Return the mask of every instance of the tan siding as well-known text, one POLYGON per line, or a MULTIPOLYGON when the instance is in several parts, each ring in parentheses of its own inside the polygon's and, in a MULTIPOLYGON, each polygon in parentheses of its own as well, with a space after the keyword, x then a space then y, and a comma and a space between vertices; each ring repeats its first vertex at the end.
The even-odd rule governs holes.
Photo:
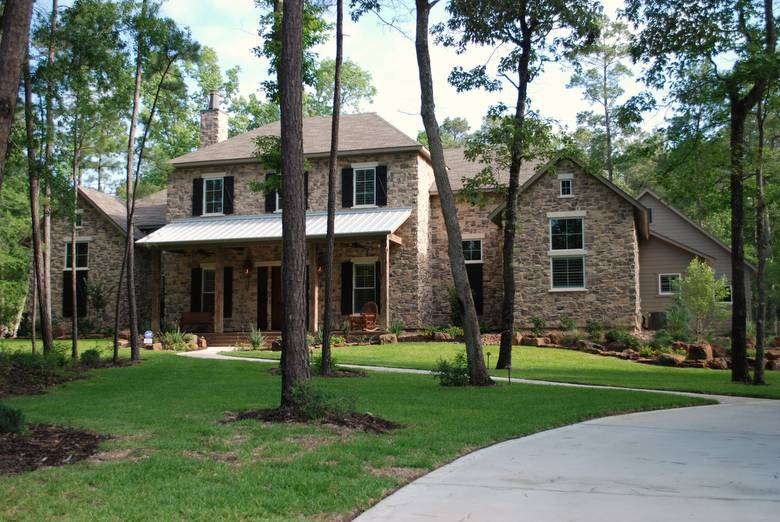
POLYGON ((672 302, 672 296, 659 295, 658 282, 659 273, 678 273, 684 275, 689 264, 694 257, 691 253, 656 238, 640 241, 640 277, 641 299, 643 315, 647 317, 650 312, 656 312, 665 311, 672 302))

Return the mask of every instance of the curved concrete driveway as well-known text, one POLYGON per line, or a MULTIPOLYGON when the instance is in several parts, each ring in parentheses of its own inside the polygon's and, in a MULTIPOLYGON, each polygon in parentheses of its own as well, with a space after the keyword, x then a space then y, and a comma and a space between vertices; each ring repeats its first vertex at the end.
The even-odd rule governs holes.
POLYGON ((623 415, 589 421, 501 443, 463 457, 407 485, 358 517, 357 521, 478 521, 647 521, 780 521, 780 401, 718 397, 719 405, 623 415))

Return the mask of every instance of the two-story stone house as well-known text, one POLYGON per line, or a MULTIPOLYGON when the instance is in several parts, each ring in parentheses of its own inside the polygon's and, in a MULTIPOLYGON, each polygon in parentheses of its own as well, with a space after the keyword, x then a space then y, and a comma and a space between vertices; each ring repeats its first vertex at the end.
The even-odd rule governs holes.
MULTIPOLYGON (((245 331, 255 326, 267 330, 281 329, 281 216, 284 206, 284 190, 258 192, 256 184, 278 174, 264 171, 255 156, 257 137, 279 134, 277 122, 227 140, 227 116, 216 106, 202 112, 200 149, 173 160, 166 194, 154 195, 137 234, 138 255, 144 268, 139 295, 152 326, 177 321, 189 311, 210 314, 215 332, 245 331)), ((374 113, 342 116, 337 190, 335 300, 340 326, 344 317, 375 302, 381 327, 397 322, 408 328, 449 324, 448 290, 451 283, 444 228, 428 150, 374 113)), ((587 319, 638 329, 646 320, 643 302, 654 302, 654 290, 643 282, 650 277, 660 280, 675 266, 674 273, 683 274, 691 257, 669 255, 663 273, 645 273, 642 268, 643 250, 660 241, 699 257, 701 250, 665 236, 660 222, 653 227, 648 207, 599 176, 592 175, 571 159, 559 158, 543 165, 528 164, 524 167, 519 205, 519 223, 515 251, 517 325, 527 326, 532 315, 540 315, 553 328, 566 315, 582 326, 587 319)), ((308 258, 308 324, 313 331, 321 326, 323 307, 328 152, 330 145, 330 117, 304 119, 304 151, 306 158, 306 227, 308 258)), ((459 202, 459 210, 467 267, 482 323, 498 324, 501 299, 502 206, 499 198, 485 208, 459 202)), ((465 159, 461 149, 445 152, 452 186, 457 192, 465 179, 483 167, 465 159)), ((92 233, 87 241, 91 252, 117 248, 92 233)), ((668 281, 656 287, 660 294, 669 287, 668 281)), ((717 266, 719 273, 729 274, 727 266, 717 266)))

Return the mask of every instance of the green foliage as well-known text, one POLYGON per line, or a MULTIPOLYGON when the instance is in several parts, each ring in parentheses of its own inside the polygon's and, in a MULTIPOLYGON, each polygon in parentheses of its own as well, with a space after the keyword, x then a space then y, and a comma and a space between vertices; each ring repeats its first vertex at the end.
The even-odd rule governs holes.
POLYGON ((102 320, 105 309, 109 302, 112 289, 105 281, 102 276, 96 274, 86 279, 86 284, 87 302, 93 310, 98 321, 102 320))
POLYGON ((21 158, 12 150, 6 163, 5 175, 2 194, 0 193, 0 261, 0 326, 5 326, 11 329, 26 295, 28 287, 28 277, 31 257, 30 250, 24 243, 29 234, 30 215, 27 183, 21 158))
POLYGON ((457 326, 462 326, 464 319, 464 307, 460 300, 457 289, 454 287, 448 287, 448 299, 450 307, 450 323, 457 326))
POLYGON ((393 320, 388 328, 388 332, 394 334, 398 337, 404 331, 404 327, 403 323, 397 320, 393 320))
POLYGON ((571 316, 567 315, 562 315, 559 321, 560 323, 560 329, 563 331, 572 331, 575 327, 575 321, 571 316))
MULTIPOLYGON (((345 59, 342 64, 341 73, 341 104, 342 112, 351 113, 360 112, 362 102, 371 103, 377 91, 373 85, 371 73, 349 59, 345 59)), ((313 78, 312 92, 305 96, 304 103, 304 113, 309 116, 332 116, 335 70, 335 60, 327 58, 321 61, 316 67, 313 78)))
POLYGON ((729 291, 729 284, 725 276, 716 280, 714 269, 707 263, 695 257, 689 265, 685 276, 681 277, 679 283, 680 302, 690 316, 690 324, 695 340, 704 342, 711 333, 714 323, 727 317, 728 308, 723 302, 729 291))
MULTIPOLYGON (((442 141, 442 145, 445 149, 452 148, 456 148, 465 146, 470 135, 470 126, 467 120, 462 117, 447 117, 441 122, 439 129, 442 141)), ((418 132, 417 141, 427 147, 429 144, 425 130, 418 132)))
POLYGON ((671 334, 676 340, 687 341, 691 339, 690 315, 679 293, 674 296, 672 304, 666 309, 668 327, 671 334))
POLYGON ((290 399, 293 406, 298 414, 306 419, 313 420, 324 418, 328 414, 342 415, 355 409, 355 403, 354 399, 341 397, 337 398, 327 393, 323 390, 317 387, 310 381, 300 381, 293 386, 290 399))
MULTIPOLYGON (((321 352, 317 353, 317 354, 310 358, 310 365, 312 373, 316 375, 321 375, 323 367, 323 358, 321 352)), ((335 358, 331 354, 330 362, 330 366, 332 371, 336 371, 337 362, 335 358)))
POLYGON ((451 361, 441 358, 437 361, 436 365, 432 370, 433 377, 437 380, 441 386, 446 386, 450 387, 459 386, 465 386, 469 384, 469 370, 465 354, 461 353, 457 353, 451 361))
POLYGON ((606 332, 605 337, 608 342, 619 342, 625 344, 627 348, 638 350, 641 344, 638 338, 632 335, 626 331, 621 329, 611 329, 606 332))
POLYGON ((656 331, 653 336, 649 344, 652 348, 656 348, 656 349, 670 346, 675 340, 674 336, 668 330, 662 329, 656 331))
POLYGON ((80 356, 80 360, 83 365, 90 367, 96 367, 100 365, 101 359, 101 354, 99 350, 95 349, 89 349, 82 352, 80 356))
POLYGON ((586 320, 585 330, 591 338, 596 339, 602 338, 601 337, 603 330, 602 324, 598 321, 592 319, 586 320))
POLYGON ((464 337, 464 332, 463 327, 454 325, 450 325, 443 331, 454 338, 464 337))
POLYGON ((163 349, 175 351, 189 351, 197 349, 197 348, 193 346, 193 341, 197 341, 197 337, 195 334, 182 332, 178 325, 175 329, 169 330, 162 334, 162 341, 163 349))
POLYGON ((24 427, 24 415, 21 410, 0 403, 0 433, 18 433, 22 431, 24 427))
POLYGON ((530 330, 532 335, 538 337, 544 334, 546 329, 546 323, 545 319, 538 315, 533 315, 530 319, 532 326, 530 330))
POLYGON ((260 350, 264 348, 266 340, 264 335, 262 331, 258 328, 252 327, 249 332, 248 337, 251 348, 255 350, 260 350))
POLYGON ((576 346, 579 341, 586 339, 587 335, 585 332, 578 330, 572 329, 572 330, 563 335, 561 343, 565 346, 576 346))
POLYGON ((331 345, 336 346, 342 345, 346 344, 346 339, 344 336, 332 335, 331 338, 331 345))

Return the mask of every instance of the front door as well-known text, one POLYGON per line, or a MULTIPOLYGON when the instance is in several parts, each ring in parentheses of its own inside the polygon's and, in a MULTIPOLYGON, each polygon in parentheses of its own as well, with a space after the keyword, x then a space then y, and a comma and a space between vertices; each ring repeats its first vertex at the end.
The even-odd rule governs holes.
MULTIPOLYGON (((281 331, 283 320, 282 295, 281 266, 273 266, 271 267, 257 267, 257 322, 258 328, 264 330, 268 329, 276 331, 281 331)), ((306 302, 309 302, 308 268, 307 266, 306 283, 306 302)), ((308 330, 309 324, 309 311, 307 305, 307 312, 306 321, 308 330)))
POLYGON ((280 266, 273 266, 271 269, 271 329, 277 331, 282 329, 283 318, 282 297, 281 268, 280 266))

